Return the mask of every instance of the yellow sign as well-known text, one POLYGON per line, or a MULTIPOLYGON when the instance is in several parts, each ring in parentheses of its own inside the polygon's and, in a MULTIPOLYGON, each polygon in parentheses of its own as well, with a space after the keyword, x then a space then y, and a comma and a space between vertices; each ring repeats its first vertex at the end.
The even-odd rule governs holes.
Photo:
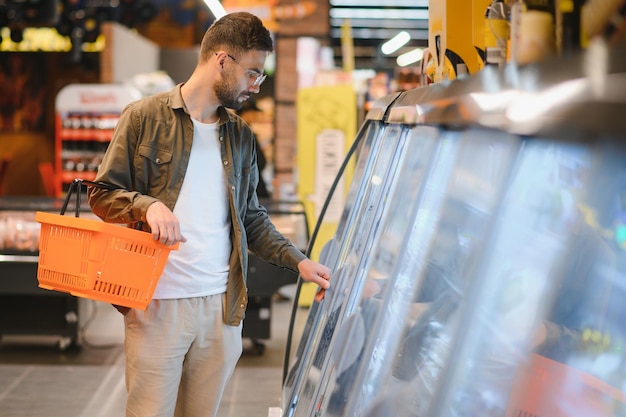
MULTIPOLYGON (((70 38, 65 36, 61 36, 54 28, 25 28, 23 31, 23 40, 18 43, 12 41, 10 37, 10 28, 4 27, 0 29, 1 38, 0 49, 1 52, 68 52, 72 50, 72 44, 70 38)), ((100 52, 104 49, 105 43, 104 36, 100 35, 94 43, 82 43, 82 52, 100 52)))
MULTIPOLYGON (((357 110, 356 93, 351 85, 334 85, 299 89, 297 96, 297 150, 298 196, 304 203, 310 230, 314 230, 332 184, 355 138, 357 125, 357 110)), ((318 259, 323 245, 333 237, 339 222, 353 172, 353 162, 347 168, 331 200, 319 229, 311 255, 311 259, 318 259)), ((312 300, 313 293, 306 295, 306 283, 299 303, 305 305, 312 300)))

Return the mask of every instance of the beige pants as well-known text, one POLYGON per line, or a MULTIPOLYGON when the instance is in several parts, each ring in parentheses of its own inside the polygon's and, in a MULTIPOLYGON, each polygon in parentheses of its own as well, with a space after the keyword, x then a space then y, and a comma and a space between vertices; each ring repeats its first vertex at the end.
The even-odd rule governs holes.
POLYGON ((133 309, 125 316, 126 383, 128 394, 126 409, 127 417, 208 417, 216 415, 224 389, 242 352, 242 326, 232 327, 223 323, 223 294, 213 296, 167 300, 153 300, 145 311, 133 309))

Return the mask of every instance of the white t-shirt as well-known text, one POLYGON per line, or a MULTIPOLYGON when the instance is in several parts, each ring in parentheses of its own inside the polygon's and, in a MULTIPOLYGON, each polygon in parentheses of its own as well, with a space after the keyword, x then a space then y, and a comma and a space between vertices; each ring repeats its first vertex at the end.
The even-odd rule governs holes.
POLYGON ((222 166, 217 124, 204 124, 192 119, 194 126, 194 135, 189 162, 180 193, 173 212, 180 224, 182 235, 188 240, 180 244, 179 249, 171 252, 154 294, 153 299, 163 299, 182 298, 211 295, 225 292, 229 268, 229 260, 232 248, 230 237, 231 224, 225 172, 222 166))

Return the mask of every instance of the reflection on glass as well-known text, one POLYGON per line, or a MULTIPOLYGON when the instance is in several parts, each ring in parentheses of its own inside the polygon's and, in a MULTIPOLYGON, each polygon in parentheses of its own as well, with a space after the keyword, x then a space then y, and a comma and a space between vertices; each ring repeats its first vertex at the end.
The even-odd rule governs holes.
MULTIPOLYGON (((384 308, 379 309, 368 343, 368 351, 356 377, 345 410, 335 415, 422 415, 430 404, 438 386, 440 377, 448 362, 453 338, 457 327, 458 307, 470 282, 468 272, 475 257, 481 253, 493 212, 500 198, 517 150, 518 140, 511 136, 471 130, 454 135, 455 155, 444 182, 434 181, 438 176, 430 175, 424 196, 430 192, 440 200, 436 208, 425 203, 429 200, 419 201, 413 226, 402 231, 400 237, 406 241, 397 254, 397 267, 380 296, 384 308), (423 217, 424 210, 435 208, 429 217, 423 217), (413 283, 415 291, 406 291, 406 283, 413 283), (398 309, 398 305, 406 306, 404 311, 398 309)), ((361 301, 364 306, 373 301, 365 298, 361 301)))
POLYGON ((521 137, 492 130, 473 128, 452 132, 433 127, 392 125, 369 130, 370 137, 367 160, 359 160, 359 179, 355 181, 336 236, 325 250, 325 260, 334 270, 333 287, 325 301, 311 308, 307 330, 287 385, 290 394, 285 416, 308 417, 406 417, 626 417, 626 304, 626 151, 622 138, 591 138, 582 144, 537 137, 521 137))
POLYGON ((392 129, 371 121, 368 127, 363 133, 365 139, 359 150, 359 157, 354 177, 333 243, 338 250, 327 251, 326 263, 333 271, 332 287, 327 292, 323 305, 314 303, 310 311, 305 330, 293 365, 286 380, 284 390, 284 415, 293 415, 296 404, 310 401, 315 390, 321 364, 324 357, 342 305, 343 295, 349 293, 350 277, 347 272, 355 267, 354 260, 362 256, 366 236, 372 229, 376 220, 374 214, 381 200, 381 193, 387 186, 371 179, 376 177, 391 181, 393 177, 388 174, 399 145, 405 140, 398 132, 388 133, 392 129))
POLYGON ((570 208, 570 212, 559 211, 569 231, 563 262, 550 275, 549 280, 554 294, 540 314, 537 333, 532 340, 531 354, 519 363, 507 407, 507 412, 531 412, 571 417, 596 416, 626 416, 626 373, 624 351, 625 330, 624 326, 625 310, 623 302, 626 288, 624 253, 618 238, 619 225, 623 216, 621 202, 626 176, 626 154, 617 141, 613 139, 582 148, 587 154, 586 160, 559 164, 559 177, 562 181, 562 196, 567 197, 571 205, 563 204, 563 208, 570 208))
MULTIPOLYGON (((373 165, 370 156, 377 152, 384 129, 384 125, 374 122, 367 122, 366 126, 361 133, 362 137, 355 138, 360 142, 358 149, 356 165, 352 183, 348 193, 342 215, 337 227, 336 236, 343 236, 345 232, 345 226, 348 222, 348 217, 355 214, 356 207, 360 207, 363 194, 360 185, 369 176, 373 165)), ((318 320, 319 303, 313 302, 309 311, 298 348, 294 355, 283 389, 283 405, 288 405, 285 409, 290 410, 297 401, 295 390, 299 382, 304 357, 310 355, 311 345, 307 343, 314 325, 318 320)), ((320 262, 328 266, 336 264, 336 238, 324 243, 320 253, 320 262)), ((336 279, 333 275, 333 284, 336 279)))
POLYGON ((598 152, 587 146, 528 140, 520 153, 516 171, 498 216, 497 226, 482 265, 477 270, 476 286, 463 309, 464 325, 455 347, 455 364, 447 374, 436 404, 429 411, 428 416, 515 416, 526 415, 567 417, 610 416, 623 415, 622 343, 624 332, 619 310, 611 307, 614 289, 623 286, 623 275, 616 270, 618 255, 615 245, 609 245, 609 234, 599 223, 610 217, 607 205, 610 200, 598 193, 597 185, 613 181, 605 177, 624 170, 614 159, 615 153, 598 152))
POLYGON ((355 199, 357 203, 353 207, 344 227, 339 228, 336 236, 337 250, 335 256, 329 253, 329 265, 333 271, 333 286, 327 291, 323 306, 316 313, 318 317, 307 343, 316 347, 316 351, 311 351, 302 361, 300 386, 294 390, 298 405, 295 409, 295 416, 307 415, 318 390, 323 377, 324 365, 335 330, 342 322, 345 317, 353 313, 357 293, 351 289, 356 283, 360 264, 378 234, 378 226, 384 210, 389 201, 387 194, 391 188, 389 184, 397 180, 395 173, 398 165, 398 158, 404 155, 406 136, 402 131, 400 126, 389 126, 382 132, 378 152, 371 154, 371 171, 363 180, 355 199))
MULTIPOLYGON (((397 180, 390 189, 386 197, 389 201, 385 215, 381 216, 379 236, 367 253, 372 255, 362 257, 352 288, 358 302, 357 308, 335 329, 335 334, 323 367, 326 371, 322 380, 315 400, 316 412, 322 415, 338 415, 343 411, 360 365, 367 354, 367 344, 379 311, 387 308, 379 297, 374 297, 386 283, 395 268, 403 263, 398 261, 397 256, 400 252, 406 232, 413 227, 414 212, 422 200, 421 218, 430 220, 419 222, 415 227, 428 227, 435 216, 455 159, 457 146, 450 140, 439 140, 437 129, 421 127, 413 129, 406 129, 409 139, 404 152, 406 156, 399 161, 396 174, 397 180), (438 182, 439 186, 431 187, 426 193, 423 182, 427 177, 432 185, 438 182), (425 199, 419 196, 426 194, 425 199)), ((414 292, 417 280, 413 276, 404 280, 404 289, 406 293, 414 292)), ((400 303, 393 303, 390 307, 400 314, 407 309, 400 303)), ((388 323, 387 329, 395 328, 396 323, 388 323)), ((427 247, 428 242, 419 243, 427 247)))
MULTIPOLYGON (((342 215, 337 228, 336 235, 341 236, 345 235, 345 226, 350 216, 360 207, 363 193, 360 185, 370 174, 373 165, 370 156, 377 153, 384 130, 384 124, 373 122, 367 122, 366 128, 361 131, 362 137, 358 137, 354 140, 361 141, 358 150, 358 156, 352 183, 348 193, 342 215)), ((292 416, 299 397, 299 390, 304 377, 304 372, 311 358, 313 346, 309 343, 309 339, 313 337, 312 333, 319 324, 321 311, 319 303, 313 301, 307 317, 298 347, 290 363, 290 367, 283 388, 283 408, 285 416, 292 416)), ((332 238, 329 242, 325 242, 320 252, 320 262, 330 266, 336 264, 336 238, 332 238)), ((337 279, 333 272, 333 286, 337 279)))

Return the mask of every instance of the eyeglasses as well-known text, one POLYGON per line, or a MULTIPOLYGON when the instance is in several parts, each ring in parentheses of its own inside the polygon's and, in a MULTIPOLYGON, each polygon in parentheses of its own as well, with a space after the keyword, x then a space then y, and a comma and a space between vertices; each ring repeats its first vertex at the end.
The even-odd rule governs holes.
POLYGON ((255 70, 244 67, 238 62, 236 58, 229 54, 226 55, 234 61, 234 62, 245 70, 248 77, 252 82, 252 86, 259 86, 263 83, 267 76, 265 73, 255 70))

